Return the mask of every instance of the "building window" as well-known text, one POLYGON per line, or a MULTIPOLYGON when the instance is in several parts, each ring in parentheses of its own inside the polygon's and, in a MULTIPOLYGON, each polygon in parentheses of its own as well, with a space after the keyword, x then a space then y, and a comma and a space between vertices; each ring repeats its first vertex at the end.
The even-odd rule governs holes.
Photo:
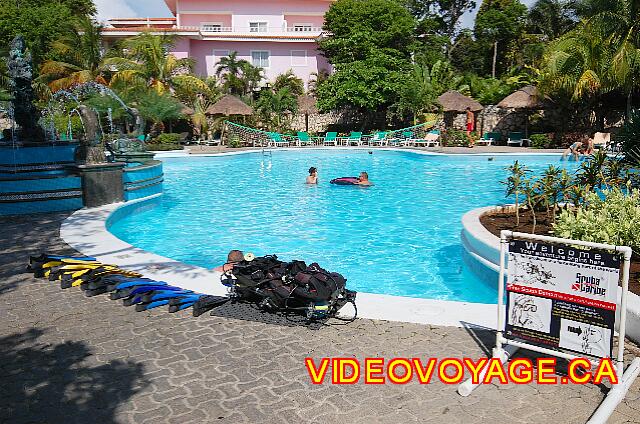
POLYGON ((293 31, 296 32, 310 32, 314 29, 313 28, 311 24, 295 24, 293 27, 293 31))
POLYGON ((249 24, 249 28, 250 32, 267 32, 268 24, 267 22, 250 22, 249 24))
POLYGON ((251 54, 252 62, 253 66, 259 67, 262 68, 268 68, 270 64, 269 65, 269 61, 270 55, 268 51, 252 51, 251 54))
POLYGON ((307 66, 307 51, 305 50, 291 50, 291 66, 307 66))
POLYGON ((202 23, 201 26, 201 30, 205 32, 221 32, 222 30, 222 24, 220 23, 202 23))

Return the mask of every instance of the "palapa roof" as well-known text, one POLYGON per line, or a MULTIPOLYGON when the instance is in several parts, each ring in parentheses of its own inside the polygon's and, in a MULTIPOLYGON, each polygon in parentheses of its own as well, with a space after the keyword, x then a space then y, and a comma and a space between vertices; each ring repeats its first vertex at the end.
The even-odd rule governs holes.
POLYGON ((253 109, 237 97, 230 95, 225 95, 213 105, 208 108, 205 113, 209 115, 222 115, 226 116, 237 115, 249 115, 253 114, 253 109))
POLYGON ((503 108, 526 109, 540 109, 545 107, 545 100, 536 87, 530 85, 522 88, 509 95, 499 102, 497 106, 503 108))
POLYGON ((298 112, 304 114, 314 114, 318 112, 317 106, 316 105, 316 101, 315 97, 308 95, 302 95, 297 97, 298 108, 298 112))
POLYGON ((456 91, 451 90, 438 97, 438 101, 442 106, 444 112, 464 112, 468 106, 472 111, 479 111, 483 109, 483 107, 480 103, 469 97, 465 96, 460 93, 456 91))
POLYGON ((182 111, 181 109, 182 114, 187 115, 192 115, 196 112, 192 108, 183 104, 182 107, 182 111))

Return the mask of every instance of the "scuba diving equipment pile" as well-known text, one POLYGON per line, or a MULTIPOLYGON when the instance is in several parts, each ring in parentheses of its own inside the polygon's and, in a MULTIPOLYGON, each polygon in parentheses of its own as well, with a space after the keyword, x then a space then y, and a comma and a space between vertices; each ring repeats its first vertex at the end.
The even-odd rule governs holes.
POLYGON ((297 261, 286 264, 270 256, 241 262, 234 265, 233 272, 240 276, 237 280, 229 273, 223 275, 223 283, 229 288, 230 296, 212 296, 172 286, 165 282, 145 278, 139 273, 122 269, 114 265, 104 264, 91 257, 54 256, 43 253, 38 257, 31 256, 27 269, 39 278, 47 278, 51 281, 60 281, 60 288, 80 287, 88 297, 109 293, 112 300, 122 299, 124 307, 135 305, 135 311, 143 311, 167 305, 170 314, 190 307, 195 317, 230 301, 257 303, 261 309, 271 312, 292 312, 305 315, 309 321, 333 317, 346 302, 352 303, 355 311, 355 293, 344 288, 345 279, 338 274, 328 273, 320 268, 306 267, 303 262, 297 261), (292 287, 292 292, 285 294, 287 288, 291 287, 290 275, 294 270, 301 280, 292 287), (281 284, 277 284, 273 279, 280 268, 288 271, 281 274, 281 284), (279 268, 273 268, 277 261, 279 268))
POLYGON ((346 280, 341 274, 326 271, 316 263, 307 266, 305 262, 295 260, 287 263, 279 260, 274 254, 248 260, 244 260, 234 264, 232 269, 224 274, 223 284, 229 287, 229 296, 233 299, 257 304, 263 310, 280 313, 302 313, 310 320, 333 317, 347 321, 354 321, 357 316, 357 308, 355 304, 356 292, 346 289, 346 280), (345 319, 336 316, 337 312, 347 303, 352 304, 354 311, 353 317, 345 319))

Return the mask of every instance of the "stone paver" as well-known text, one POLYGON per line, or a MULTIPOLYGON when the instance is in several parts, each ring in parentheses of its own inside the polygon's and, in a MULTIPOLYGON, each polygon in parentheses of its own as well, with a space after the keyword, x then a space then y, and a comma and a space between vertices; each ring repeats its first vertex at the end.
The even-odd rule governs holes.
MULTIPOLYGON (((191 317, 188 312, 173 314, 155 310, 139 313, 103 296, 87 298, 77 289, 62 290, 54 283, 33 278, 23 270, 28 255, 45 250, 60 253, 74 253, 58 238, 58 227, 65 214, 0 219, 0 330, 0 423, 211 423, 459 423, 479 422, 546 423, 584 423, 604 395, 601 387, 488 385, 465 399, 456 394, 455 387, 441 384, 314 386, 309 381, 303 362, 305 357, 342 356, 357 357, 481 357, 486 348, 475 341, 491 345, 492 336, 489 332, 370 320, 359 320, 347 326, 330 326, 315 330, 296 326, 288 327, 221 316, 191 317)), ((633 385, 627 401, 618 408, 611 423, 640 422, 638 399, 640 384, 633 385)))

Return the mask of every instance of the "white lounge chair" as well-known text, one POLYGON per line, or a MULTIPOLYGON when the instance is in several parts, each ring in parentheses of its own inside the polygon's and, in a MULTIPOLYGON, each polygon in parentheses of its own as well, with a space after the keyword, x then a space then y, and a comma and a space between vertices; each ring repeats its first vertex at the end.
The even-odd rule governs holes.
POLYGON ((605 150, 608 148, 611 143, 611 134, 609 133, 600 132, 596 132, 592 140, 592 144, 594 148, 605 150))
POLYGON ((511 132, 508 137, 507 144, 508 145, 516 145, 520 147, 522 147, 524 143, 530 144, 530 140, 526 138, 524 138, 524 136, 522 132, 511 132))
POLYGON ((387 142, 386 137, 387 132, 381 131, 375 133, 372 138, 368 140, 369 145, 373 146, 378 145, 382 146, 388 144, 388 140, 387 142))

